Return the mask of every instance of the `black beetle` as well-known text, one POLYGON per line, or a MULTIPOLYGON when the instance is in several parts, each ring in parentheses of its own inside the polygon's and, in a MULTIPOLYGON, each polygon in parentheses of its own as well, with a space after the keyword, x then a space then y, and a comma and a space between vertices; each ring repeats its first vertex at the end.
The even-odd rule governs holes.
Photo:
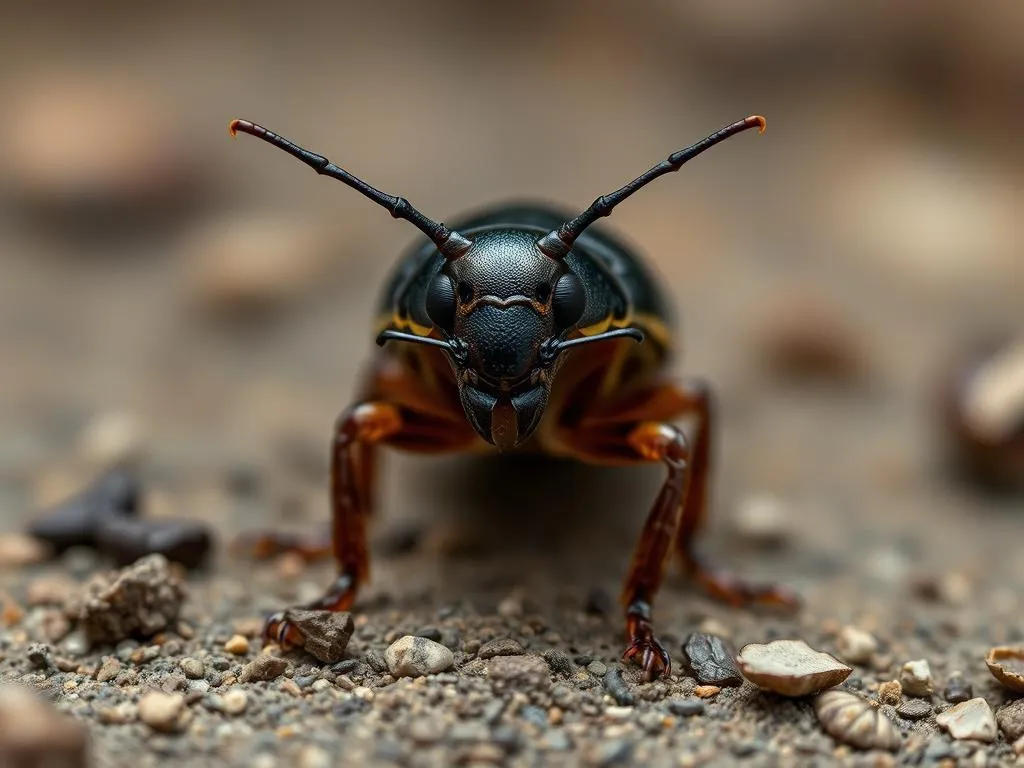
MULTIPOLYGON (((373 362, 361 397, 336 420, 332 447, 331 490, 333 529, 331 546, 340 574, 321 599, 306 607, 346 611, 370 573, 365 529, 371 506, 378 444, 419 452, 471 452, 489 449, 534 451, 594 463, 664 462, 669 472, 645 524, 623 590, 628 642, 625 656, 641 663, 646 678, 670 671, 670 657, 651 629, 651 602, 660 585, 669 551, 674 547, 689 574, 716 596, 734 604, 760 603, 794 608, 798 600, 782 587, 751 585, 702 563, 692 545, 707 508, 712 409, 710 389, 702 382, 673 383, 666 369, 671 343, 669 303, 642 260, 608 231, 591 225, 636 191, 728 137, 766 123, 761 116, 749 116, 676 153, 615 192, 600 197, 577 217, 544 205, 503 206, 456 222, 452 228, 428 219, 403 198, 386 195, 324 158, 248 121, 233 120, 229 131, 249 133, 291 154, 321 174, 341 181, 416 227, 427 236, 402 258, 383 292, 376 340, 385 347, 373 362), (695 414, 698 424, 692 446, 671 420, 695 414)), ((284 612, 269 618, 265 634, 285 647, 303 644, 303 638, 284 612)), ((252 543, 263 554, 296 544, 264 533, 252 543)))

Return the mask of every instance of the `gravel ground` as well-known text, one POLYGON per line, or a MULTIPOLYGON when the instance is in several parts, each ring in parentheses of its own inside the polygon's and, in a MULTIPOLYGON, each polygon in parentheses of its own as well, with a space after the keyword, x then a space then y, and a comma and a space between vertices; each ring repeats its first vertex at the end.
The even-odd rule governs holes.
MULTIPOLYGON (((795 51, 741 76, 693 37, 694 61, 680 64, 673 36, 693 26, 662 8, 620 25, 609 10, 598 14, 572 60, 541 56, 520 40, 545 13, 531 10, 518 26, 505 16, 507 57, 484 70, 494 81, 483 90, 461 55, 436 53, 416 12, 399 24, 385 14, 289 36, 257 19, 173 17, 134 32, 116 24, 82 36, 74 14, 44 30, 27 17, 20 38, 0 47, 7 73, 45 53, 50 70, 5 84, 18 142, 0 151, 7 185, 0 216, 0 343, 5 361, 0 440, 0 678, 27 685, 53 705, 38 709, 0 699, 0 733, 52 751, 80 749, 82 734, 50 722, 55 708, 85 724, 94 766, 183 766, 712 765, 1007 765, 1024 760, 1019 696, 990 675, 984 660, 991 646, 1024 644, 1021 496, 987 492, 964 480, 947 460, 935 402, 947 363, 983 330, 1022 329, 1019 142, 1013 128, 998 130, 1017 59, 979 56, 970 72, 929 92, 889 76, 906 39, 876 36, 878 71, 830 69, 825 83, 806 81, 800 22, 782 14, 773 31, 795 51), (613 224, 649 254, 683 309, 681 374, 708 376, 722 401, 713 511, 701 548, 731 570, 792 586, 806 603, 795 617, 727 608, 694 591, 674 569, 655 605, 656 627, 674 659, 672 677, 641 685, 636 668, 620 664, 624 633, 616 599, 633 541, 662 478, 660 468, 606 470, 518 458, 471 459, 387 456, 372 541, 373 577, 354 610, 351 640, 337 662, 264 648, 258 632, 266 613, 319 596, 333 568, 288 556, 252 563, 228 546, 242 532, 270 527, 309 532, 325 526, 328 432, 370 354, 373 294, 412 232, 251 141, 226 139, 229 117, 259 120, 406 195, 431 214, 534 189, 581 205, 678 146, 752 110, 768 114, 768 135, 743 137, 616 213, 613 224), (27 524, 122 459, 139 472, 143 519, 191 519, 216 535, 209 565, 183 575, 153 564, 114 624, 79 619, 104 585, 84 586, 112 562, 81 546, 51 560, 19 534, 27 524), (798 638, 853 668, 841 686, 875 703, 900 736, 898 751, 860 750, 827 732, 812 701, 694 677, 682 649, 694 631, 720 637, 733 653, 748 644, 798 638), (412 644, 441 672, 397 679, 394 643, 409 634, 442 645, 412 644), (72 124, 83 142, 54 173, 45 126, 72 124), (481 101, 440 111, 430 97, 458 82, 481 101), (550 119, 551 100, 570 91, 581 100, 573 121, 550 119), (643 49, 632 70, 610 69, 609 45, 643 49), (973 703, 964 735, 945 712, 972 696, 989 708, 973 703), (277 44, 293 54, 270 79, 262 51, 277 44), (964 100, 972 76, 985 81, 993 100, 964 100), (369 81, 351 61, 393 61, 369 81), (105 142, 111 125, 141 125, 148 128, 105 142), (671 89, 690 96, 685 115, 663 98, 671 89), (103 193, 82 204, 78 172, 103 193), (99 66, 106 43, 121 75, 99 66), (410 145, 408 114, 425 115, 410 145), (522 109, 507 110, 506 94, 522 97, 522 109), (347 94, 326 105, 315 94, 347 94)), ((728 35, 755 34, 707 11, 692 22, 728 35)), ((859 50, 843 31, 825 24, 835 51, 859 50)), ((949 49, 935 30, 914 40, 929 51, 949 49)), ((567 11, 549 22, 557 30, 576 22, 567 11)))

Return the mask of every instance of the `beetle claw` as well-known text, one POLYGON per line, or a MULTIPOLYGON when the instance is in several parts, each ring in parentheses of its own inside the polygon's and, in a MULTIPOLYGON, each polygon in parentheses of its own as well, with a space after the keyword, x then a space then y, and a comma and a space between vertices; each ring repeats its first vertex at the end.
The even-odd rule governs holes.
POLYGON ((666 649, 656 638, 648 625, 641 629, 632 640, 623 655, 623 661, 636 661, 643 670, 643 682, 649 682, 661 676, 668 677, 671 673, 671 659, 666 649))
POLYGON ((263 636, 266 641, 276 643, 285 652, 304 646, 304 638, 289 620, 285 619, 285 612, 279 611, 269 616, 264 623, 263 636))

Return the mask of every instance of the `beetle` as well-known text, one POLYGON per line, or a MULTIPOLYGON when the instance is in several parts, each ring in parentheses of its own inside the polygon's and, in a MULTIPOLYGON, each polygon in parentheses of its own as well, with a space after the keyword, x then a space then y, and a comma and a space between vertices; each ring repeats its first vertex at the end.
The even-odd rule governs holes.
MULTIPOLYGON (((622 591, 627 641, 624 657, 641 665, 645 681, 671 672, 670 656, 653 631, 652 604, 672 549, 680 556, 685 571, 712 595, 734 605, 760 604, 795 609, 799 600, 785 587, 752 584, 709 565, 695 550, 694 539, 706 516, 714 409, 711 388, 700 379, 674 383, 668 371, 673 346, 671 306, 655 276, 636 253, 596 222, 640 189, 727 138, 751 128, 765 129, 765 118, 754 115, 731 124, 676 153, 575 216, 545 204, 502 205, 455 221, 451 228, 426 217, 403 198, 385 194, 330 161, 253 122, 233 120, 229 132, 250 134, 292 155, 321 174, 340 181, 419 229, 425 236, 399 262, 381 294, 376 341, 382 348, 370 365, 360 396, 335 422, 331 448, 330 489, 332 524, 330 545, 339 574, 320 599, 304 608, 347 611, 370 574, 366 524, 371 511, 378 446, 421 452, 531 451, 598 464, 664 463, 668 473, 645 522, 622 591), (672 421, 694 415, 697 422, 692 443, 672 421)), ((268 618, 264 635, 286 648, 303 645, 303 637, 283 611, 268 618)), ((263 533, 256 548, 266 554, 290 543, 263 533)))

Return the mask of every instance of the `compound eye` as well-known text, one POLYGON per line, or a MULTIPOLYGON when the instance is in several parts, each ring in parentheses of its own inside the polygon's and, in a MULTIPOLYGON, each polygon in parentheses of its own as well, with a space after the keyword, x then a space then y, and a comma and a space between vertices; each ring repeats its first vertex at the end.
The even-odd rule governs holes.
POLYGON ((453 331, 456 308, 454 288, 451 278, 442 273, 433 276, 428 289, 425 304, 426 311, 431 320, 440 328, 449 333, 453 331))
POLYGON ((566 329, 576 324, 583 315, 586 303, 585 291, 581 281, 576 275, 570 272, 561 276, 555 285, 553 303, 553 309, 555 324, 559 329, 566 329))

